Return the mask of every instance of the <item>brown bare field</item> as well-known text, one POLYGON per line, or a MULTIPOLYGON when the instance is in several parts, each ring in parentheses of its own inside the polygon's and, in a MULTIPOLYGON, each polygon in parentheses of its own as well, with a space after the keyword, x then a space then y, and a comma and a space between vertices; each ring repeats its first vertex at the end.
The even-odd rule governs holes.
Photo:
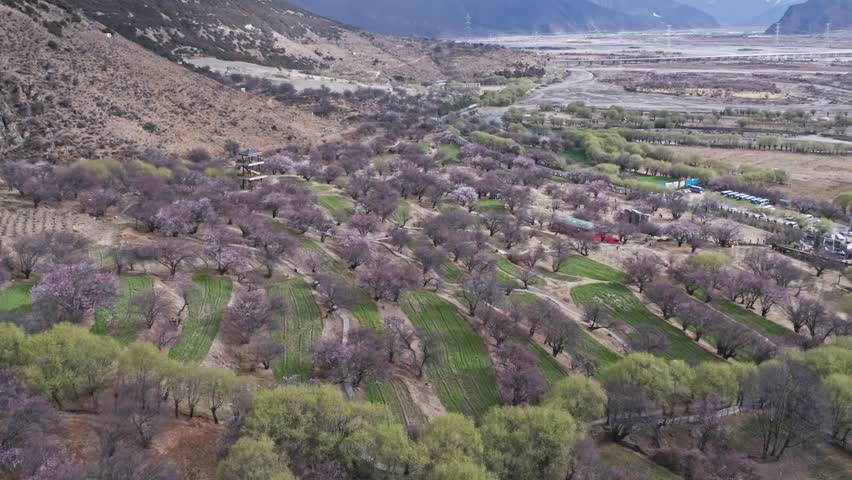
POLYGON ((782 188, 794 195, 804 195, 823 200, 830 200, 839 193, 852 190, 852 158, 845 156, 836 156, 765 151, 678 146, 672 148, 677 154, 688 155, 696 154, 705 157, 723 160, 736 167, 779 168, 786 170, 791 174, 791 183, 782 188))
MULTIPOLYGON (((189 480, 203 480, 215 478, 216 464, 218 457, 218 444, 216 440, 225 429, 224 425, 217 425, 203 419, 176 419, 165 413, 161 418, 162 422, 161 431, 154 437, 152 447, 164 456, 180 474, 182 478, 189 480)), ((93 462, 98 460, 98 431, 104 427, 108 417, 101 415, 70 413, 63 413, 61 417, 68 441, 68 449, 80 459, 93 462)))

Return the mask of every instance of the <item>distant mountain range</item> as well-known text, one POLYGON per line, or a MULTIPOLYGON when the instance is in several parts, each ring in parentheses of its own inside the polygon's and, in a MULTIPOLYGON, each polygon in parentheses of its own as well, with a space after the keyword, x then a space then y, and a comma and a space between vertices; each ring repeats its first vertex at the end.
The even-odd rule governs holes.
POLYGON ((358 27, 378 33, 413 36, 442 37, 462 36, 466 34, 481 35, 496 33, 556 33, 560 32, 646 30, 671 26, 676 29, 691 28, 710 28, 718 26, 718 22, 711 16, 696 8, 669 0, 411 0, 293 0, 296 4, 312 12, 358 27))
MULTIPOLYGON (((829 22, 832 29, 836 30, 852 28, 852 0, 809 0, 803 4, 791 6, 778 22, 781 32, 787 34, 818 34, 826 31, 826 27, 829 22)), ((767 29, 767 34, 775 31, 776 25, 774 24, 767 29)))
POLYGON ((678 2, 701 10, 711 15, 723 25, 734 26, 758 26, 763 27, 777 22, 791 5, 802 3, 807 0, 678 0, 678 2))

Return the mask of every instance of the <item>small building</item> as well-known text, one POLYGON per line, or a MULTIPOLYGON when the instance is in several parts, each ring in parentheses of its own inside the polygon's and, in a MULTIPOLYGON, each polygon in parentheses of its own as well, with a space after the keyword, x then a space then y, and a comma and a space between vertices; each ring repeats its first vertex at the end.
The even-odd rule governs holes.
POLYGON ((591 222, 576 218, 571 216, 559 218, 559 223, 568 230, 581 231, 593 232, 595 229, 595 224, 591 222))
POLYGON ((652 221, 652 217, 650 214, 644 213, 634 209, 625 209, 624 213, 630 224, 638 225, 645 223, 649 223, 652 221))

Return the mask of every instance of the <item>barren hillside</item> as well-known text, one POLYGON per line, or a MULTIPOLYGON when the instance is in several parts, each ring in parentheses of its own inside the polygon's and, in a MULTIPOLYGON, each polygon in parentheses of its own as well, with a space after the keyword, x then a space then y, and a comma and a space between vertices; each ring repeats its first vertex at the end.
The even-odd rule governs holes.
POLYGON ((525 71, 529 66, 542 67, 542 60, 526 53, 492 46, 461 44, 428 40, 390 37, 363 32, 305 11, 284 0, 209 0, 202 2, 178 2, 167 0, 140 2, 133 0, 65 0, 71 5, 129 39, 173 60, 203 57, 242 61, 268 66, 359 77, 372 80, 410 82, 432 81, 446 78, 468 80, 486 77, 507 69, 525 71))
POLYGON ((308 114, 228 88, 160 57, 117 35, 107 35, 99 23, 54 8, 28 16, 16 9, 0 6, 0 155, 18 158, 41 156, 61 160, 72 160, 79 156, 108 155, 130 145, 159 146, 176 152, 204 145, 215 152, 230 138, 247 145, 262 147, 279 146, 293 140, 317 138, 330 130, 328 124, 308 114))

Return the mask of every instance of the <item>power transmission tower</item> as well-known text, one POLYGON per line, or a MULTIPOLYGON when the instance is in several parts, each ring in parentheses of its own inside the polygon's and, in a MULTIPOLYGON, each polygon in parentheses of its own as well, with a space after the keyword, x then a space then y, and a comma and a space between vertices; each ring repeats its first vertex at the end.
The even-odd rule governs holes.
POLYGON ((467 38, 472 38, 472 18, 469 12, 466 13, 465 23, 465 27, 467 38))
POLYGON ((775 26, 775 43, 776 47, 781 45, 780 44, 780 37, 781 25, 779 21, 775 26))
POLYGON ((827 22, 826 25, 826 29, 825 34, 827 46, 829 49, 831 46, 831 22, 827 22))

